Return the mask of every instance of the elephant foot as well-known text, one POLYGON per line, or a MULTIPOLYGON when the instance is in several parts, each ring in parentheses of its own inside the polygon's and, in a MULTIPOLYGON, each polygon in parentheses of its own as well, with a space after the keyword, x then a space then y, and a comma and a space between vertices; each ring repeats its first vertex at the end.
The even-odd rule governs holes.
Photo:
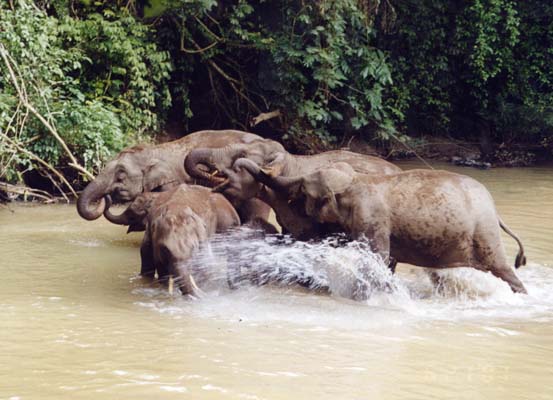
POLYGON ((155 280, 155 273, 153 270, 152 272, 144 273, 141 272, 140 275, 141 278, 146 281, 151 281, 155 280))
POLYGON ((518 293, 527 294, 528 292, 523 284, 516 275, 514 271, 511 267, 506 265, 502 267, 496 268, 492 268, 490 271, 493 275, 499 278, 508 283, 511 289, 514 293, 518 293))

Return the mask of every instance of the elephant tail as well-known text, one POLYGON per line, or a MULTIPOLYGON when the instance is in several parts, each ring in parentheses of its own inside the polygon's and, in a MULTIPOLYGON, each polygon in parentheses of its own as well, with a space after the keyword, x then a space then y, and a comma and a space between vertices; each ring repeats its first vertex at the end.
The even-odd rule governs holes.
POLYGON ((522 243, 516 234, 509 229, 501 219, 502 218, 498 217, 500 227, 509 235, 516 241, 519 247, 519 251, 516 257, 515 262, 515 268, 517 269, 522 265, 526 265, 526 257, 524 253, 524 248, 522 243))

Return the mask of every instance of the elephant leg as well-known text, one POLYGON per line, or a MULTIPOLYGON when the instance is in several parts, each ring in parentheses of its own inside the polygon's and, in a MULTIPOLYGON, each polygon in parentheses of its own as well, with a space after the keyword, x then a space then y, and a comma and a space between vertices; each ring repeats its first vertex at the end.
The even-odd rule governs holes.
POLYGON ((258 220, 268 223, 271 207, 262 201, 256 198, 254 198, 244 201, 237 210, 241 220, 243 224, 244 223, 252 222, 258 220))
POLYGON ((279 233, 276 227, 270 223, 263 219, 259 218, 255 218, 255 219, 248 221, 247 225, 252 228, 255 229, 260 229, 266 234, 277 234, 279 233))
POLYGON ((167 266, 160 263, 161 264, 157 264, 155 268, 157 272, 157 277, 159 281, 165 284, 167 283, 170 276, 170 272, 168 267, 167 266))
POLYGON ((509 284, 513 292, 526 294, 527 292, 524 286, 515 273, 513 268, 507 264, 506 258, 501 242, 500 234, 498 229, 492 232, 482 228, 478 227, 473 242, 473 251, 476 255, 476 259, 471 265, 478 269, 491 272, 495 276, 509 284))
POLYGON ((390 245, 389 236, 385 234, 381 234, 374 237, 374 239, 370 241, 371 248, 375 254, 379 255, 384 263, 388 265, 393 265, 394 269, 397 262, 390 257, 390 245))
POLYGON ((165 284, 167 283, 170 276, 168 269, 164 266, 160 266, 156 267, 157 274, 157 278, 161 283, 165 284))
POLYGON ((442 280, 439 274, 437 273, 433 270, 425 269, 428 275, 428 276, 434 287, 438 287, 442 284, 442 280))
POLYGON ((150 239, 148 234, 146 233, 143 240, 140 250, 141 258, 141 268, 140 275, 146 278, 154 280, 155 276, 155 269, 153 257, 153 250, 150 239))
POLYGON ((516 275, 513 268, 505 264, 503 265, 495 266, 489 269, 492 274, 497 277, 508 283, 511 289, 515 293, 520 293, 527 294, 527 291, 523 284, 516 275))
POLYGON ((393 276, 394 273, 395 275, 395 272, 397 264, 397 260, 395 258, 391 257, 389 259, 388 269, 389 268, 393 276))
MULTIPOLYGON (((377 227, 371 227, 368 229, 364 230, 365 237, 368 238, 369 244, 372 251, 380 256, 383 262, 393 270, 395 270, 396 261, 390 258, 390 244, 389 235, 385 229, 377 227)), ((375 282, 371 273, 371 265, 363 265, 358 272, 360 273, 352 296, 354 300, 366 300, 370 295, 374 288, 383 288, 386 290, 391 290, 390 284, 386 283, 383 285, 379 282, 375 282)))
MULTIPOLYGON (((515 293, 520 293, 527 294, 527 291, 524 285, 516 275, 512 267, 505 262, 503 263, 495 263, 489 267, 479 263, 475 263, 469 266, 484 272, 490 272, 498 278, 508 283, 511 289, 515 293)), ((438 274, 433 271, 429 272, 431 281, 433 282, 435 286, 439 288, 442 281, 438 274)), ((468 263, 460 262, 458 263, 452 263, 444 266, 445 268, 466 267, 470 265, 468 263)))
POLYGON ((434 289, 438 293, 442 293, 446 292, 444 287, 445 283, 444 278, 433 269, 428 268, 424 268, 424 269, 430 280, 434 289))

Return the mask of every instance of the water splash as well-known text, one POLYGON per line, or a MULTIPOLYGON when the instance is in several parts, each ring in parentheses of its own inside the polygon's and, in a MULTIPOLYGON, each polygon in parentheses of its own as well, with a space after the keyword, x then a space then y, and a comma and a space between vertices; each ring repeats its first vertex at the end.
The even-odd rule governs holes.
POLYGON ((334 236, 318 242, 301 242, 284 235, 264 235, 258 231, 246 228, 240 228, 229 234, 215 236, 208 246, 191 261, 194 272, 204 284, 218 285, 220 289, 226 285, 234 289, 241 286, 269 284, 283 286, 298 285, 314 291, 325 292, 338 296, 357 300, 371 298, 373 294, 381 292, 398 294, 408 296, 405 289, 393 275, 380 257, 371 251, 368 243, 360 241, 348 241, 342 236, 334 236))
POLYGON ((433 283, 425 268, 401 266, 394 276, 379 257, 372 253, 366 242, 346 241, 340 236, 317 242, 298 242, 286 236, 265 236, 260 232, 242 228, 229 234, 217 235, 192 261, 195 278, 208 295, 200 301, 191 302, 168 294, 163 289, 139 288, 134 292, 143 298, 136 304, 170 315, 190 314, 247 322, 253 324, 269 321, 285 321, 327 329, 331 327, 362 329, 393 325, 400 326, 413 320, 468 320, 486 318, 550 318, 553 313, 553 275, 550 268, 530 264, 517 272, 529 291, 529 295, 513 294, 506 283, 487 273, 468 268, 435 271, 440 278, 438 286, 433 283), (359 287, 359 281, 366 292, 364 301, 348 301, 359 287))

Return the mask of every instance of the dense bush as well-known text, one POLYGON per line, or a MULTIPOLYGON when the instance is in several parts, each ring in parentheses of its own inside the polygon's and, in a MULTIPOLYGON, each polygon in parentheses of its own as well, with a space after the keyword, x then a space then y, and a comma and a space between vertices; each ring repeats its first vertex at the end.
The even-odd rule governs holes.
POLYGON ((34 169, 45 172, 39 158, 56 167, 66 165, 68 155, 42 122, 24 106, 28 102, 57 132, 80 163, 89 170, 95 171, 115 152, 144 134, 159 128, 164 113, 170 105, 170 97, 167 86, 171 65, 167 52, 159 51, 152 40, 149 29, 129 15, 111 20, 98 14, 91 14, 85 20, 66 17, 56 18, 26 1, 18 1, 13 9, 2 3, 0 11, 0 41, 6 60, 0 61, 0 153, 2 168, 0 179, 13 182, 20 181, 23 171, 34 169), (10 67, 16 78, 9 73, 10 67))
POLYGON ((247 128, 251 117, 263 112, 280 109, 284 117, 270 123, 270 132, 289 137, 300 143, 342 141, 357 132, 368 140, 398 138, 398 132, 410 135, 446 135, 461 139, 503 143, 548 144, 552 135, 550 100, 553 76, 550 57, 553 6, 541 1, 518 2, 511 0, 424 0, 367 2, 356 0, 335 1, 259 0, 216 1, 210 0, 172 0, 167 2, 154 2, 158 34, 180 72, 174 79, 172 88, 174 96, 183 107, 184 120, 199 128, 210 122, 216 127, 232 125, 247 128))
POLYGON ((458 0, 423 0, 404 2, 394 2, 397 15, 396 30, 379 33, 379 47, 388 50, 395 84, 388 100, 404 111, 407 119, 399 124, 411 134, 447 134, 463 139, 475 139, 509 143, 548 144, 553 134, 553 122, 550 105, 553 92, 553 69, 551 61, 553 6, 543 1, 516 2, 511 0, 476 0, 469 2, 458 0))
POLYGON ((196 99, 185 98, 181 102, 185 107, 183 114, 204 120, 202 110, 208 109, 218 117, 207 119, 223 126, 237 125, 247 129, 249 120, 262 112, 281 110, 280 124, 273 124, 279 135, 289 136, 298 141, 306 139, 324 144, 343 137, 345 133, 369 127, 383 136, 393 132, 393 126, 388 116, 388 107, 381 101, 384 87, 392 83, 385 54, 374 47, 375 34, 368 14, 358 0, 288 1, 183 1, 172 0, 163 10, 157 23, 158 30, 181 73, 174 82, 175 98, 197 94, 196 99))
MULTIPOLYGON (((444 135, 466 140, 477 140, 493 150, 495 143, 549 149, 553 148, 553 28, 553 6, 544 1, 486 0, 386 0, 371 2, 356 0, 124 0, 102 1, 76 0, 12 0, 0 3, 0 43, 5 59, 0 60, 0 181, 19 182, 26 171, 34 169, 48 176, 48 166, 66 168, 73 155, 88 171, 96 171, 110 155, 137 140, 147 140, 166 125, 179 128, 176 136, 189 130, 235 127, 282 138, 306 151, 342 144, 355 134, 378 143, 407 136, 444 135), (253 128, 252 118, 270 112, 274 117, 253 128), (16 79, 8 73, 11 65, 16 79), (37 112, 29 112, 29 103, 37 112)), ((63 173, 75 181, 83 177, 68 168, 63 173)))

